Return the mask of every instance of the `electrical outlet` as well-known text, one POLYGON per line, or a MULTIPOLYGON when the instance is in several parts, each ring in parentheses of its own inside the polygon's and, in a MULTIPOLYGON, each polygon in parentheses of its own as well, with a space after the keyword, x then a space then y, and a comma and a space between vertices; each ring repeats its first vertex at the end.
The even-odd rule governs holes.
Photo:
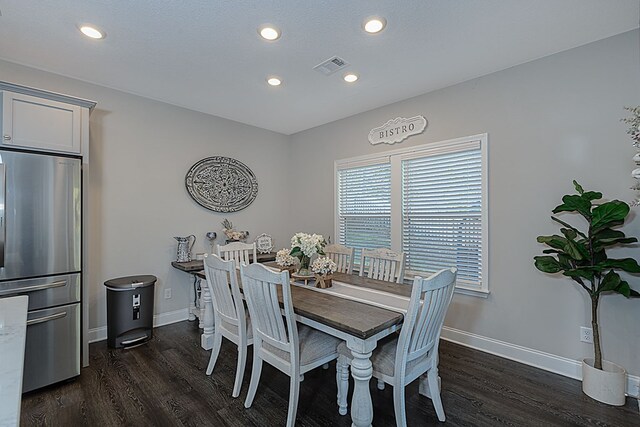
POLYGON ((172 297, 172 290, 171 288, 168 288, 164 289, 164 298, 167 299, 171 299, 172 297))
POLYGON ((591 328, 585 327, 581 327, 580 330, 580 341, 582 342, 589 343, 593 343, 593 333, 591 328))

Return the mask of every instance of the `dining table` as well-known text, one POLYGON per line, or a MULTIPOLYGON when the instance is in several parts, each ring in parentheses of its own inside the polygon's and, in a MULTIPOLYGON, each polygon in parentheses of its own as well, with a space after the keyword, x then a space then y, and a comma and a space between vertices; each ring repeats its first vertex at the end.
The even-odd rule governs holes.
MULTIPOLYGON (((291 294, 295 316, 298 322, 326 333, 345 341, 353 356, 350 369, 354 382, 354 388, 351 406, 352 425, 357 427, 373 425, 373 408, 369 385, 373 372, 371 356, 379 341, 385 337, 398 331, 401 327, 411 293, 411 286, 383 281, 346 273, 333 273, 332 288, 324 289, 315 288, 312 280, 308 284, 292 281, 291 294)), ((214 329, 213 318, 213 309, 208 286, 203 286, 203 299, 205 306, 203 333, 201 343, 209 343, 213 338, 214 329)), ((273 269, 281 269, 273 262, 267 262, 266 266, 273 269)), ((202 279, 207 280, 204 271, 195 273, 202 279)), ((426 395, 426 389, 421 382, 420 393, 426 395)))

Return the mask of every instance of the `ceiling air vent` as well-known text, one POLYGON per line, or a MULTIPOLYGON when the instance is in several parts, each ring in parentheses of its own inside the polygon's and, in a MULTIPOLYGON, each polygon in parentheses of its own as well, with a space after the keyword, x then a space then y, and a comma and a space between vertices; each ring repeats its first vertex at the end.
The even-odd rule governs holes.
POLYGON ((314 70, 318 71, 327 76, 332 74, 350 65, 343 59, 337 56, 331 58, 314 67, 314 70))

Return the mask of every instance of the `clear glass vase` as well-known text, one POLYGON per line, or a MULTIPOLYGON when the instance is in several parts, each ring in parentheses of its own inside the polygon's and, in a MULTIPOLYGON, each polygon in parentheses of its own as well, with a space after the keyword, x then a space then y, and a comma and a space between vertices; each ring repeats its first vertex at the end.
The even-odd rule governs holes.
POLYGON ((309 268, 310 264, 310 257, 303 255, 300 259, 300 265, 298 269, 297 274, 301 276, 310 276, 311 272, 309 268))

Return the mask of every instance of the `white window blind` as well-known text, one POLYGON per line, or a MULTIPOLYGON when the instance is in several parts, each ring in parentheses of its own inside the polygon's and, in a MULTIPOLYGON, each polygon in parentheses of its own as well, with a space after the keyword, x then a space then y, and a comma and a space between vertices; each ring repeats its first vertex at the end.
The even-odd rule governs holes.
POLYGON ((458 282, 463 282, 474 287, 482 287, 482 240, 483 236, 482 221, 482 154, 479 146, 447 153, 410 158, 402 161, 402 249, 406 254, 406 270, 417 272, 433 272, 453 266, 458 267, 458 282))
POLYGON ((346 166, 338 171, 338 243, 356 248, 355 263, 359 262, 361 248, 369 248, 390 247, 391 241, 391 167, 389 163, 379 163, 370 165, 355 167, 346 166))

